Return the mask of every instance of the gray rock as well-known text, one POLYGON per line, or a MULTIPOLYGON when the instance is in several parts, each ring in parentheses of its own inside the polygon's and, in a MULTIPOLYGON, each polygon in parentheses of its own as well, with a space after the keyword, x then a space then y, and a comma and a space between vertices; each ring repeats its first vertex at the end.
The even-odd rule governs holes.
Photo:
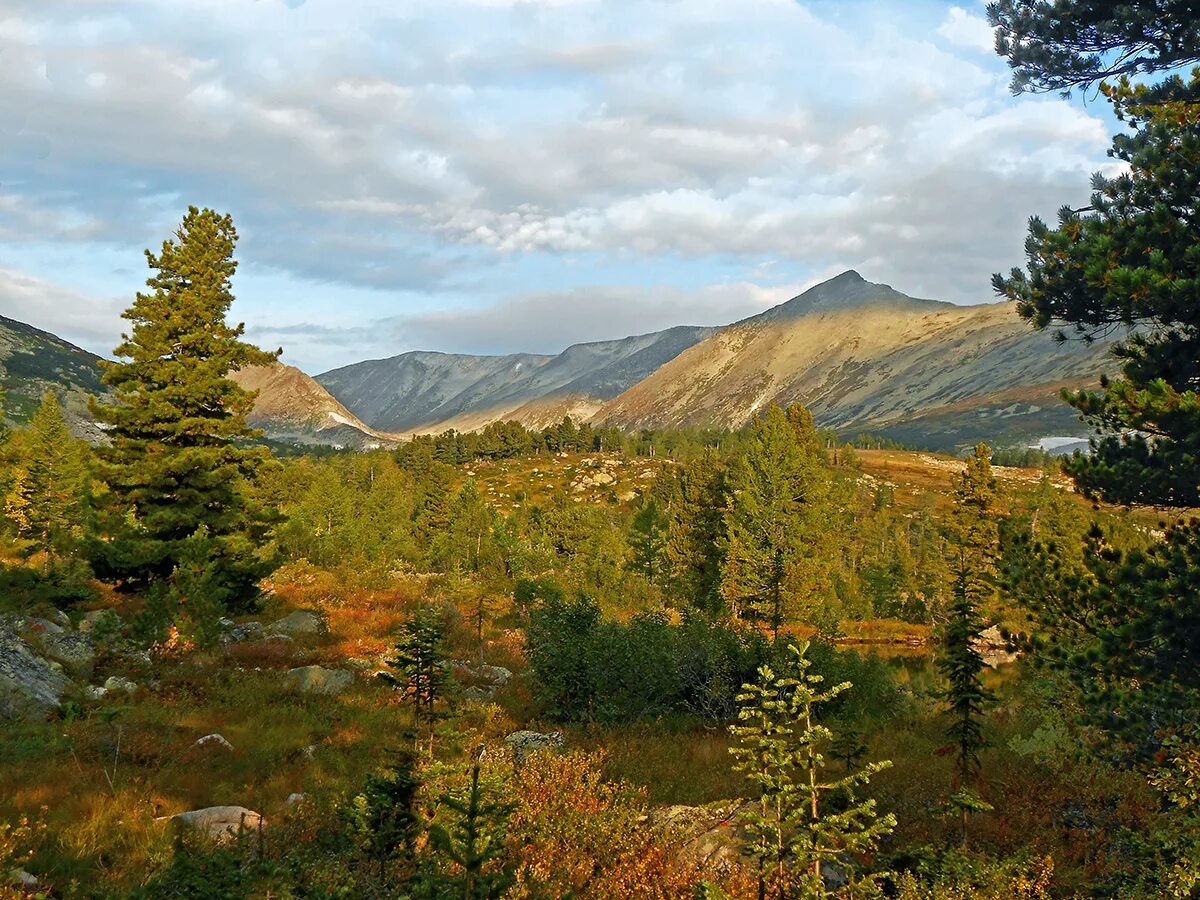
POLYGON ((198 739, 195 743, 195 747, 218 749, 233 751, 234 747, 228 741, 224 736, 218 733, 212 733, 198 739))
POLYGON ((42 618, 35 617, 27 620, 24 624, 24 631, 29 634, 34 636, 38 636, 50 634, 60 634, 65 630, 64 627, 52 621, 42 618))
POLYGON ((461 694, 462 699, 469 701, 484 701, 493 699, 495 691, 493 687, 492 689, 476 686, 471 686, 464 689, 461 694))
POLYGON ((331 696, 341 693, 351 686, 355 677, 351 671, 336 669, 328 669, 318 665, 310 665, 289 670, 285 676, 285 685, 290 689, 304 693, 331 696))
POLYGON ((17 888, 23 891, 31 892, 36 891, 40 884, 38 877, 22 869, 15 869, 10 872, 9 886, 17 888))
POLYGON ((31 646, 12 631, 0 629, 0 719, 41 718, 59 708, 61 695, 69 684, 69 680, 59 668, 37 655, 31 646))
POLYGON ((125 693, 131 695, 137 691, 138 685, 131 680, 120 676, 110 676, 105 682, 103 687, 107 693, 114 693, 120 691, 125 693))
POLYGON ((106 696, 108 692, 106 688, 102 686, 89 685, 85 689, 88 696, 92 699, 99 700, 106 696))
POLYGON ((45 633, 40 638, 40 650, 45 657, 61 664, 68 673, 79 678, 90 678, 94 667, 96 656, 95 642, 88 632, 65 632, 60 630, 53 633, 45 633))
POLYGON ((240 624, 233 624, 220 635, 219 642, 223 647, 227 647, 244 642, 261 638, 264 632, 264 626, 258 622, 252 621, 240 624))
POLYGON ((295 792, 288 796, 285 802, 285 806, 289 808, 293 807, 307 800, 307 794, 300 792, 295 792))
POLYGON ((297 610, 271 624, 267 630, 269 634, 275 634, 286 635, 294 638, 305 637, 318 637, 328 634, 328 625, 324 617, 317 612, 309 610, 297 610))
POLYGON ((236 836, 240 831, 255 831, 266 822, 259 813, 241 806, 216 806, 180 813, 157 821, 167 821, 175 827, 205 834, 210 838, 217 841, 226 841, 236 836))
POLYGON ((505 739, 505 743, 510 747, 514 764, 518 766, 522 765, 529 754, 544 750, 562 748, 564 741, 563 736, 560 732, 542 733, 526 730, 510 733, 505 739))
POLYGON ((65 611, 55 609, 50 615, 51 619, 64 629, 69 629, 71 626, 71 621, 69 616, 65 611))

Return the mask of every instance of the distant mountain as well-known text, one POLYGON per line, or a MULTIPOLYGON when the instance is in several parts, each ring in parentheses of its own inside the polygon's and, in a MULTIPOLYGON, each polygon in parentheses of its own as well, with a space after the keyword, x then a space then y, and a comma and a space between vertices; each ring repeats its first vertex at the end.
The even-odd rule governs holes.
MULTIPOLYGON (((104 397, 109 393, 101 378, 101 358, 52 334, 11 319, 0 317, 0 385, 4 390, 4 418, 13 425, 27 422, 49 388, 58 394, 72 432, 94 443, 103 440, 103 432, 88 410, 88 396, 104 397)), ((251 368, 234 374, 234 379, 248 389, 260 391, 250 421, 270 438, 287 443, 362 448, 396 443, 392 436, 376 432, 357 419, 311 378, 290 365, 251 368)))
POLYGON ((12 424, 20 424, 29 420, 47 390, 52 389, 58 394, 68 423, 75 435, 96 441, 102 434, 89 411, 87 399, 89 395, 105 393, 106 389, 101 381, 100 358, 52 334, 23 323, 0 316, 0 386, 4 391, 3 417, 12 424))
POLYGON ((819 424, 843 430, 883 433, 924 446, 953 448, 982 439, 1010 443, 1081 432, 1073 411, 1057 398, 1058 389, 1095 383, 1100 374, 1113 368, 1106 344, 1056 343, 1051 334, 1034 332, 1010 303, 963 306, 909 297, 886 285, 872 284, 851 270, 763 313, 733 324, 688 349, 596 411, 592 420, 627 428, 691 426, 740 427, 767 404, 801 402, 810 408, 819 424))
POLYGON ((318 375, 316 380, 370 426, 389 432, 438 431, 453 427, 464 431, 481 427, 490 421, 514 418, 534 427, 561 409, 584 417, 697 342, 712 334, 714 329, 680 325, 664 331, 614 340, 574 345, 556 356, 521 354, 505 356, 475 356, 416 351, 381 360, 369 360, 318 375))
POLYGON ((268 438, 286 443, 365 449, 396 444, 396 438, 376 431, 365 425, 312 378, 295 367, 282 364, 269 366, 250 367, 233 373, 231 377, 245 389, 259 392, 248 420, 250 424, 262 430, 268 438))

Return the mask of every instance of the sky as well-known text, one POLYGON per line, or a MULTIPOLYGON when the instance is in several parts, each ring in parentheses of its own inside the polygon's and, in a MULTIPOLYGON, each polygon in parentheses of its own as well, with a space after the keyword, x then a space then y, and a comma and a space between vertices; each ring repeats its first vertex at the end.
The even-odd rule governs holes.
POLYGON ((109 354, 123 328, 119 317, 148 277, 143 250, 169 237, 190 204, 231 213, 240 234, 233 319, 246 322, 248 337, 310 373, 415 349, 473 353, 556 352, 575 342, 618 338, 681 324, 719 325, 752 315, 848 268, 909 294, 964 303, 993 302, 989 275, 1021 264, 1027 218, 1086 203, 1090 173, 1112 166, 1104 155, 1116 126, 1101 99, 1010 94, 1008 67, 994 54, 982 4, 905 0, 276 0, 4 0, 0 5, 0 313, 54 332, 96 353, 109 354))

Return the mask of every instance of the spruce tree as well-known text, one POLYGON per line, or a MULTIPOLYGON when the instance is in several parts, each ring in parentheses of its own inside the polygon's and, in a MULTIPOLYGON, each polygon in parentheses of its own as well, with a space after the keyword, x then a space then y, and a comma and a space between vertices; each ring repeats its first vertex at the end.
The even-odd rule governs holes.
POLYGON ((662 579, 663 560, 668 528, 668 519, 653 496, 644 499, 642 506, 633 516, 629 537, 632 553, 630 564, 633 569, 640 572, 653 584, 661 583, 662 579))
POLYGON ((503 896, 515 878, 515 873, 499 864, 503 853, 506 821, 517 805, 489 799, 481 782, 480 764, 477 753, 470 771, 470 783, 465 795, 442 794, 439 803, 455 814, 455 821, 448 827, 436 823, 430 830, 430 840, 434 849, 456 864, 459 872, 442 878, 445 894, 467 900, 492 900, 503 896))
POLYGON ((433 752, 435 727, 440 716, 436 705, 442 700, 448 676, 447 661, 444 649, 444 626, 441 615, 435 608, 425 607, 403 624, 399 630, 393 656, 385 662, 396 673, 380 672, 379 677, 398 691, 402 700, 412 709, 414 749, 420 746, 423 730, 427 741, 429 755, 433 752))
POLYGON ((233 297, 230 284, 237 264, 232 257, 237 235, 231 217, 191 207, 173 238, 164 241, 159 253, 145 252, 152 274, 144 291, 123 315, 133 326, 114 352, 119 361, 103 362, 105 383, 112 389, 113 403, 93 403, 92 412, 105 427, 111 444, 99 450, 99 473, 108 489, 99 499, 97 522, 101 537, 90 546, 96 572, 131 590, 171 577, 185 545, 201 528, 206 531, 209 557, 215 561, 234 608, 244 608, 257 597, 257 583, 272 567, 261 554, 273 516, 254 502, 248 487, 271 458, 266 448, 245 446, 257 434, 245 422, 255 398, 227 376, 245 366, 270 364, 276 357, 241 340, 245 328, 225 322, 233 297))
POLYGON ((726 557, 722 575, 721 593, 735 617, 749 611, 768 623, 777 638, 792 599, 791 580, 797 568, 805 564, 804 549, 814 533, 820 511, 818 501, 821 477, 814 434, 812 439, 802 430, 807 411, 785 413, 772 403, 763 417, 755 417, 745 452, 734 462, 729 481, 729 499, 724 518, 727 532, 726 557))
POLYGON ((990 464, 990 450, 982 443, 968 459, 965 471, 955 478, 954 493, 955 505, 951 522, 950 565, 953 581, 953 597, 948 620, 943 626, 937 664, 948 684, 943 696, 947 703, 949 723, 946 733, 955 748, 955 805, 962 815, 962 839, 965 845, 968 817, 973 808, 968 801, 980 774, 981 752, 987 744, 983 729, 983 714, 994 698, 983 686, 981 675, 984 663, 975 643, 984 627, 979 607, 994 596, 999 538, 995 507, 995 481, 990 464))
POLYGON ((670 516, 663 552, 669 569, 674 592, 705 612, 716 614, 721 606, 721 566, 725 540, 726 471, 718 451, 710 447, 685 465, 680 477, 680 497, 670 516))

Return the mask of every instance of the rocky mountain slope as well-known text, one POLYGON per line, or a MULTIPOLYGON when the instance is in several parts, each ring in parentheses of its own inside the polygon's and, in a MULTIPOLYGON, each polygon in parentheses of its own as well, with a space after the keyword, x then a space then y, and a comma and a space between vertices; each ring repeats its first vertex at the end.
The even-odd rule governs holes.
POLYGON ((3 415, 8 422, 15 424, 25 422, 30 418, 48 389, 53 389, 58 393, 65 415, 74 433, 85 438, 96 439, 100 432, 88 409, 87 399, 90 394, 102 394, 106 390, 101 381, 100 358, 54 335, 20 322, 0 316, 0 385, 4 392, 3 415))
POLYGON ((1106 345, 1056 344, 1051 334, 1034 332, 1008 303, 963 306, 909 297, 885 285, 869 283, 850 270, 766 312, 734 324, 687 349, 645 379, 602 406, 592 419, 627 428, 686 426, 740 426, 768 404, 805 403, 821 426, 888 434, 924 446, 955 448, 983 438, 1003 443, 1081 431, 1072 411, 1056 397, 1060 388, 1094 383, 1102 372, 1113 368, 1106 345))
POLYGON ((249 418, 250 424, 260 429, 271 439, 292 444, 317 445, 363 449, 396 443, 394 436, 375 431, 358 419, 311 377, 294 367, 282 364, 270 366, 252 367, 235 372, 232 377, 244 388, 258 392, 254 408, 249 418))
POLYGON ((517 419, 530 426, 561 418, 564 413, 585 417, 602 404, 647 376, 692 345, 713 333, 713 329, 680 325, 664 331, 614 340, 574 345, 556 356, 521 354, 502 356, 473 356, 414 351, 386 359, 365 361, 318 375, 316 380, 370 426, 392 432, 439 431, 452 427, 467 431, 498 419, 517 419))
MULTIPOLYGON (((52 334, 11 319, 0 317, 0 384, 4 391, 4 418, 13 425, 29 420, 48 388, 57 391, 72 432, 92 442, 103 440, 103 433, 88 410, 88 396, 104 397, 108 390, 101 380, 100 358, 52 334)), ((246 388, 260 392, 249 421, 272 439, 290 443, 361 448, 396 442, 392 436, 377 432, 362 423, 309 376, 294 367, 281 365, 243 370, 233 377, 246 388)))

